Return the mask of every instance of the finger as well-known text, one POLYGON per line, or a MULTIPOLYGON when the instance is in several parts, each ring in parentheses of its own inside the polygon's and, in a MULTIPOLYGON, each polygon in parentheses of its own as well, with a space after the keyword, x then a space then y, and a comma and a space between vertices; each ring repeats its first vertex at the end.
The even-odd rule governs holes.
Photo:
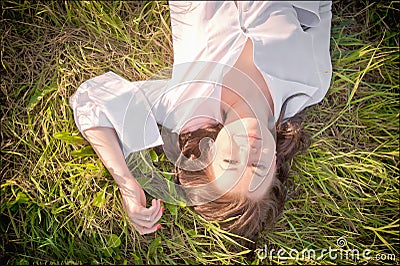
POLYGON ((159 219, 160 218, 156 219, 159 214, 161 211, 160 200, 153 200, 152 202, 152 206, 149 208, 144 208, 144 207, 139 210, 137 214, 132 214, 130 217, 132 221, 133 222, 139 225, 144 227, 149 228, 153 227, 154 225, 159 219), (149 213, 148 210, 149 210, 153 211, 148 215, 143 215, 143 213, 149 213))
POLYGON ((150 228, 145 227, 138 225, 134 223, 133 224, 133 225, 135 228, 141 235, 148 234, 152 233, 160 229, 161 228, 161 224, 157 224, 150 228))
POLYGON ((146 219, 146 220, 144 223, 143 220, 135 220, 135 222, 147 228, 149 228, 151 227, 160 220, 165 209, 165 207, 161 206, 156 210, 158 211, 154 213, 151 217, 149 216, 150 221, 146 219))
POLYGON ((131 221, 136 224, 142 227, 150 228, 154 226, 155 222, 155 221, 151 219, 151 215, 149 220, 146 219, 146 221, 144 218, 138 219, 134 217, 131 217, 131 221))
POLYGON ((141 220, 143 220, 147 222, 156 222, 155 219, 155 218, 158 214, 161 208, 161 202, 163 201, 154 199, 152 201, 152 206, 151 206, 145 210, 142 210, 141 213, 143 215, 141 218, 141 220))
POLYGON ((153 199, 151 202, 151 206, 148 208, 144 208, 146 207, 140 208, 140 209, 137 214, 134 214, 133 216, 136 220, 140 220, 146 222, 155 222, 154 219, 157 215, 159 211, 161 208, 161 200, 159 200, 153 199))
POLYGON ((152 201, 152 205, 148 208, 147 208, 143 206, 134 214, 132 214, 132 217, 139 220, 148 221, 148 216, 152 217, 155 212, 157 212, 160 207, 160 200, 153 199, 152 201))
POLYGON ((155 210, 153 213, 153 215, 151 217, 151 221, 157 222, 159 220, 162 214, 162 209, 163 207, 161 206, 162 200, 158 199, 154 204, 156 205, 155 210), (158 217, 159 215, 160 217, 158 217))
POLYGON ((162 206, 161 207, 159 210, 159 211, 154 218, 154 221, 157 222, 160 220, 164 212, 165 208, 166 207, 162 206))
MULTIPOLYGON (((134 227, 141 235, 153 233, 161 228, 161 224, 152 224, 154 225, 150 227, 144 226, 142 226, 137 223, 134 222, 136 221, 131 220, 131 223, 134 227)), ((160 219, 165 209, 164 207, 161 207, 155 219, 157 221, 160 219)))
MULTIPOLYGON (((156 213, 155 211, 151 217, 149 221, 146 217, 146 222, 148 222, 149 222, 151 226, 155 226, 153 225, 158 222, 162 216, 163 213, 165 209, 165 207, 161 206, 162 201, 160 200, 157 201, 159 202, 154 204, 158 204, 157 206, 156 213)), ((148 228, 150 227, 148 224, 148 223, 143 225, 148 228)))

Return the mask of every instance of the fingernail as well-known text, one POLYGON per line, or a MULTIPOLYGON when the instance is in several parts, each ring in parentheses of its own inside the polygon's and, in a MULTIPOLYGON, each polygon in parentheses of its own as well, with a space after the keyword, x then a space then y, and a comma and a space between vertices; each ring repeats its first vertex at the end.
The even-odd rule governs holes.
POLYGON ((161 224, 160 223, 157 227, 158 231, 161 227, 161 224))
POLYGON ((162 207, 161 210, 163 213, 165 209, 165 207, 162 207))

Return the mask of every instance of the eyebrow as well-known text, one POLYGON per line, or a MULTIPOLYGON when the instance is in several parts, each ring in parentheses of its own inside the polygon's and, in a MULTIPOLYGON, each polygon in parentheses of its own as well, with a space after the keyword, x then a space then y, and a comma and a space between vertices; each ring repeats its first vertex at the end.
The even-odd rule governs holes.
POLYGON ((267 175, 262 175, 258 173, 256 173, 258 172, 254 170, 253 173, 258 176, 261 177, 263 177, 267 175))

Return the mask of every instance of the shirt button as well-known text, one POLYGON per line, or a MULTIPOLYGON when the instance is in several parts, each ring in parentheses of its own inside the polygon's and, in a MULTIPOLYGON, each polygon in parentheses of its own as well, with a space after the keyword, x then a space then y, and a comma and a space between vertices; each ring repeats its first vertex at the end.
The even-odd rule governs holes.
POLYGON ((244 33, 247 33, 248 31, 243 25, 241 28, 244 33))

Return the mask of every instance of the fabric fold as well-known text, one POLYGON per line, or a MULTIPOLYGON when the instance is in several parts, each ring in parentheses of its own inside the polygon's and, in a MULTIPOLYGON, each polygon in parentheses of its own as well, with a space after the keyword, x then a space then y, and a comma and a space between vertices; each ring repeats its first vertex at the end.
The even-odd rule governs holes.
POLYGON ((81 84, 75 94, 70 99, 70 105, 74 110, 75 120, 79 130, 84 134, 84 130, 92 127, 105 126, 114 128, 120 140, 121 147, 126 158, 130 153, 163 144, 154 115, 151 110, 151 107, 139 86, 146 81, 130 82, 111 71, 88 80, 81 84), (101 117, 95 113, 102 113, 101 117))
POLYGON ((297 14, 298 19, 301 25, 303 25, 309 27, 315 27, 319 24, 321 19, 320 18, 319 12, 320 2, 318 1, 291 1, 292 4, 297 14))

